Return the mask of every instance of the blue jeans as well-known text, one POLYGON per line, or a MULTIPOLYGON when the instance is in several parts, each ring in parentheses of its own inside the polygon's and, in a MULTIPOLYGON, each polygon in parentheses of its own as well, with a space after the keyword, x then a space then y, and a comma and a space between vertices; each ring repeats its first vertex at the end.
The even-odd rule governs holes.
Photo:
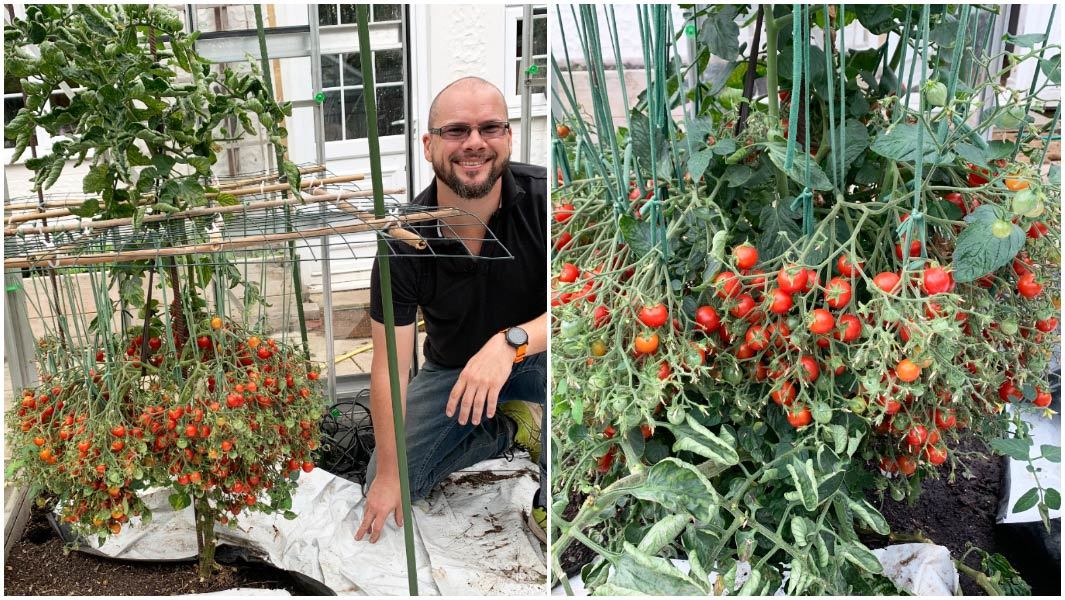
MULTIPOLYGON (((480 425, 459 425, 456 417, 447 417, 445 410, 450 393, 463 368, 445 368, 426 361, 407 389, 406 412, 406 446, 411 499, 415 501, 428 495, 432 488, 454 472, 500 455, 512 446, 516 430, 514 421, 497 410, 493 419, 482 419, 480 425)), ((500 391, 497 406, 507 401, 518 400, 537 403, 544 407, 541 429, 540 487, 536 501, 538 505, 544 505, 543 491, 546 480, 546 352, 531 355, 514 366, 510 376, 500 391)), ((376 474, 378 454, 375 450, 368 465, 363 490, 367 492, 376 474)))

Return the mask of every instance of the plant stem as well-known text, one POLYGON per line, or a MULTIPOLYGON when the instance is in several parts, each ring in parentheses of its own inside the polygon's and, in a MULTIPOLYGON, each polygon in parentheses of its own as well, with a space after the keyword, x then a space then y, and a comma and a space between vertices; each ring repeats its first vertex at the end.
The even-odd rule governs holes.
MULTIPOLYGON (((766 15, 765 21, 766 33, 766 78, 768 111, 771 123, 779 123, 778 84, 779 86, 778 59, 778 24, 773 17, 773 5, 765 5, 766 15)), ((786 175, 779 170, 775 170, 777 191, 780 198, 784 198, 788 193, 786 175)), ((752 52, 757 52, 757 49, 752 49, 752 52)))

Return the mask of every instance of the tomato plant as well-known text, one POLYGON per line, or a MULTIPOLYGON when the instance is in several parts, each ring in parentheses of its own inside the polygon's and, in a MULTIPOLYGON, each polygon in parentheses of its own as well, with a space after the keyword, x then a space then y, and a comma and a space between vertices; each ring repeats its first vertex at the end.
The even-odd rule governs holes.
MULTIPOLYGON (((600 556, 581 573, 586 586, 599 593, 773 594, 788 569, 787 594, 876 593, 881 565, 854 532, 857 527, 887 536, 889 525, 866 498, 869 491, 901 500, 919 493, 924 480, 951 475, 959 463, 953 450, 965 436, 993 442, 1021 436, 1019 413, 1044 414, 1050 353, 1058 342, 1060 206, 1035 199, 1061 193, 1057 167, 1046 168, 1039 136, 1053 135, 1047 127, 1023 127, 1020 143, 985 142, 994 122, 1025 98, 989 105, 977 125, 960 126, 972 109, 971 99, 998 83, 932 81, 889 53, 815 46, 820 61, 809 83, 791 69, 802 48, 801 29, 854 23, 881 34, 905 35, 937 64, 950 64, 957 48, 979 52, 971 39, 940 47, 943 37, 923 38, 913 23, 974 18, 975 7, 948 7, 934 14, 921 6, 805 8, 716 5, 689 9, 708 28, 693 41, 698 61, 727 48, 733 70, 711 86, 677 75, 666 44, 645 38, 645 51, 665 65, 613 135, 585 136, 583 126, 555 155, 576 172, 555 194, 576 206, 574 216, 552 235, 571 244, 553 257, 555 264, 603 264, 598 299, 613 318, 592 328, 591 306, 567 302, 552 309, 555 327, 579 323, 572 335, 552 343, 554 516, 553 558, 576 538, 600 556), (763 22, 771 46, 730 46, 732 24, 763 22), (617 361, 582 361, 592 336, 607 343, 617 361), (661 327, 640 311, 661 305, 675 327, 661 327), (652 327, 655 353, 632 351, 652 327), (753 569, 748 585, 733 585, 742 564, 753 569), (667 558, 688 557, 691 573, 677 571, 667 558), (1015 182, 1026 182, 1032 192, 1015 203, 1015 182), (628 192, 649 177, 650 198, 628 192), (609 424, 618 430, 609 442, 593 434, 609 424), (586 501, 575 514, 563 510, 574 495, 586 501), (705 350, 705 361, 693 360, 692 342, 705 350), (712 569, 720 575, 716 589, 703 576, 712 569), (638 433, 645 425, 655 432, 648 440, 638 433)), ((609 112, 609 97, 594 88, 594 106, 567 104, 568 94, 559 94, 568 122, 609 112)), ((1032 496, 1045 505, 1055 497, 1041 489, 1032 496)), ((658 6, 648 9, 652 19, 667 17, 658 6)), ((592 23, 594 8, 580 16, 592 23)))
MULTIPOLYGON (((213 573, 214 525, 232 523, 246 511, 279 512, 293 519, 291 496, 300 472, 312 469, 324 399, 317 367, 308 361, 305 350, 211 311, 206 300, 215 285, 244 288, 245 310, 265 301, 256 283, 246 280, 227 253, 205 256, 192 254, 109 264, 95 274, 100 283, 94 297, 81 300, 96 310, 93 320, 59 327, 36 340, 40 385, 19 392, 21 399, 8 413, 11 479, 55 496, 60 517, 78 534, 102 539, 152 517, 138 493, 151 487, 171 488, 170 503, 176 509, 194 505, 202 577, 213 573), (119 300, 108 300, 108 289, 117 289, 119 300)), ((246 72, 216 68, 196 54, 195 36, 186 34, 178 15, 164 6, 44 5, 27 6, 25 19, 13 19, 5 28, 5 72, 20 82, 26 103, 4 129, 18 159, 41 128, 56 140, 48 151, 25 160, 38 192, 51 188, 70 164, 89 164, 81 186, 88 199, 69 211, 81 219, 129 219, 129 233, 95 231, 125 249, 154 247, 175 224, 146 218, 214 204, 237 204, 237 198, 218 189, 212 170, 224 143, 239 140, 241 129, 280 144, 292 106, 278 103, 255 67, 246 72)), ((300 193, 300 170, 279 152, 277 166, 292 192, 300 193)))

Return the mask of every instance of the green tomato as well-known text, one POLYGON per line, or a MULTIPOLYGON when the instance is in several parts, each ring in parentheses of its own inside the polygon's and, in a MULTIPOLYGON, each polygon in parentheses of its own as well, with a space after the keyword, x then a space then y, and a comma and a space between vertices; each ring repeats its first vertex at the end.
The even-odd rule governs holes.
POLYGON ((996 126, 1007 129, 1015 129, 1021 126, 1025 121, 1026 114, 1024 108, 1021 104, 1011 104, 995 118, 994 123, 996 126))
POLYGON ((1019 331, 1019 327, 1017 322, 1013 320, 1006 320, 1000 323, 1000 328, 1003 333, 1010 336, 1016 335, 1019 331))
POLYGON ((850 410, 854 413, 860 415, 864 414, 867 408, 868 404, 866 400, 860 396, 856 396, 850 400, 849 405, 850 410))
POLYGON ((741 369, 736 364, 730 364, 725 367, 723 371, 724 378, 729 384, 737 385, 742 381, 743 377, 741 369))
POLYGON ((672 405, 667 410, 667 420, 674 425, 679 425, 685 422, 686 412, 681 406, 676 405, 672 405))
POLYGON ((925 99, 928 104, 932 106, 941 107, 946 104, 948 91, 946 85, 941 82, 935 81, 931 81, 925 84, 924 91, 925 99))
POLYGON ((581 326, 580 322, 576 320, 564 320, 561 325, 560 331, 563 338, 566 339, 574 339, 578 334, 580 332, 581 326))
POLYGON ((1014 194, 1012 201, 1012 212, 1016 215, 1026 215, 1036 207, 1038 200, 1036 193, 1030 188, 1026 188, 1018 191, 1014 194))
POLYGON ((743 96, 742 90, 730 87, 726 87, 717 94, 716 98, 725 108, 734 108, 739 103, 743 96))
POLYGON ((1003 239, 1009 237, 1012 231, 1012 224, 1008 221, 998 219, 992 223, 991 229, 992 233, 996 238, 1003 239))

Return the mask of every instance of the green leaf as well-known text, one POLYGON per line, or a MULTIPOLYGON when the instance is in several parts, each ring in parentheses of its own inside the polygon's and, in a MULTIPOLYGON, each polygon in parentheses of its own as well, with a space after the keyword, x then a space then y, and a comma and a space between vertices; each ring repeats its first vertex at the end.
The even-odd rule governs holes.
POLYGON ((1015 35, 1007 34, 1003 36, 1005 42, 1013 44, 1019 47, 1033 47, 1034 45, 1043 43, 1044 39, 1044 34, 1029 34, 1015 35))
POLYGON ((790 525, 791 533, 796 545, 800 547, 805 547, 808 541, 808 537, 811 531, 812 523, 801 515, 795 515, 791 517, 790 525))
POLYGON ((737 150, 737 146, 734 140, 730 138, 725 138, 718 141, 712 147, 714 154, 726 156, 733 153, 737 150))
POLYGON ((701 520, 710 520, 712 513, 711 508, 716 506, 719 495, 708 480, 695 467, 676 458, 670 456, 655 464, 649 468, 646 480, 638 486, 622 490, 637 498, 657 503, 673 513, 685 512, 701 520))
POLYGON ((888 4, 856 4, 850 7, 856 14, 858 21, 868 30, 872 33, 878 35, 887 33, 891 30, 895 23, 893 16, 892 5, 888 4))
POLYGON ((283 512, 283 517, 287 520, 293 520, 297 518, 298 516, 295 512, 289 511, 287 510, 283 512))
POLYGON ((881 573, 883 568, 877 557, 865 546, 859 542, 854 541, 852 542, 846 542, 841 544, 842 548, 843 557, 850 562, 867 572, 872 573, 881 573))
POLYGON ((1026 511, 1035 506, 1039 499, 1038 488, 1033 487, 1020 497, 1015 504, 1012 510, 1013 513, 1018 513, 1026 511))
POLYGON ((759 255, 763 261, 771 260, 781 255, 801 234, 801 224, 795 220, 796 215, 785 205, 791 200, 785 200, 764 206, 760 214, 759 227, 764 232, 762 237, 757 244, 759 255))
POLYGON ((673 447, 675 452, 684 451, 689 451, 714 461, 722 465, 734 465, 739 463, 739 457, 734 445, 728 442, 704 427, 689 414, 686 420, 687 427, 673 427, 677 439, 673 447))
POLYGON ((239 199, 235 196, 231 194, 224 192, 219 192, 215 198, 216 203, 222 206, 233 206, 239 203, 239 199))
POLYGON ((791 477, 793 484, 800 495, 804 508, 809 511, 815 510, 819 502, 817 481, 813 471, 813 464, 812 459, 808 459, 803 463, 799 463, 797 459, 792 463, 787 465, 787 469, 791 477))
POLYGON ((1048 59, 1043 59, 1039 61, 1040 69, 1050 82, 1056 84, 1060 84, 1060 69, 1061 55, 1057 54, 1048 59))
POLYGON ((624 215, 619 218, 618 225, 626 244, 628 245, 634 256, 638 258, 643 256, 650 252, 653 247, 651 241, 651 229, 652 225, 646 221, 640 221, 629 215, 624 215))
POLYGON ((1061 459, 1060 454, 1061 450, 1060 446, 1047 445, 1045 444, 1040 446, 1040 450, 1043 458, 1048 461, 1056 463, 1060 463, 1061 459))
POLYGON ((715 152, 712 148, 704 148, 690 156, 687 164, 687 168, 693 180, 697 181, 702 178, 712 159, 715 152))
POLYGON ((713 10, 702 24, 702 29, 699 34, 699 40, 707 46, 713 55, 726 60, 733 60, 739 53, 739 27, 736 21, 738 13, 738 7, 733 5, 715 5, 713 10))
POLYGON ((990 445, 995 452, 1001 455, 1007 456, 1019 461, 1027 461, 1032 443, 1030 439, 1014 438, 1007 438, 1003 439, 994 439, 990 441, 990 445))
POLYGON ((752 176, 754 172, 751 168, 746 165, 735 164, 727 166, 723 176, 729 188, 739 187, 745 184, 752 176))
POLYGON ((649 556, 628 542, 624 542, 623 550, 619 558, 613 562, 613 569, 604 585, 599 586, 596 590, 596 595, 704 595, 706 591, 702 589, 667 559, 649 556))
MULTIPOLYGON (((792 166, 789 171, 785 171, 787 147, 786 142, 780 141, 772 141, 767 144, 769 158, 778 169, 799 185, 807 186, 806 177, 806 171, 807 167, 805 159, 806 154, 797 149, 794 157, 792 166)), ((819 165, 811 160, 809 166, 810 176, 809 187, 813 190, 827 191, 833 189, 833 185, 819 165)))
POLYGON ((898 162, 915 162, 920 156, 925 164, 930 164, 937 161, 941 163, 948 163, 953 161, 953 155, 948 152, 938 155, 933 133, 926 129, 923 137, 922 148, 923 152, 918 150, 918 135, 920 124, 902 123, 881 132, 870 147, 873 152, 880 155, 898 162))
POLYGON ((811 404, 812 415, 815 421, 820 424, 825 425, 831 422, 832 414, 832 408, 827 402, 817 401, 811 404))
POLYGON ((960 159, 980 167, 987 168, 989 163, 986 152, 974 145, 962 142, 958 144, 954 148, 960 159))
POLYGON ((953 256, 954 264, 954 278, 958 283, 970 282, 1010 263, 1025 243, 1026 235, 1016 224, 1011 225, 1011 234, 1005 238, 998 238, 992 232, 992 225, 999 217, 995 208, 989 205, 982 205, 965 219, 970 222, 962 231, 958 238, 953 256))
MULTIPOLYGON (((848 119, 844 132, 846 147, 843 155, 844 163, 844 175, 857 158, 863 154, 869 146, 870 139, 867 127, 856 119, 848 119)), ((835 154, 838 144, 833 144, 829 152, 826 164, 828 175, 835 184, 834 166, 838 159, 835 154)))
POLYGON ((858 499, 847 497, 846 502, 852 513, 865 525, 880 535, 888 535, 890 532, 890 527, 886 520, 880 512, 863 498, 858 499))
POLYGON ((1061 498, 1060 493, 1057 489, 1049 488, 1045 491, 1044 502, 1049 509, 1054 510, 1060 510, 1061 498))
POLYGON ((1055 186, 1060 186, 1061 183, 1060 178, 1060 164, 1054 164, 1049 167, 1048 178, 1048 183, 1055 186))
POLYGON ((191 505, 191 496, 187 493, 173 493, 168 498, 171 507, 176 511, 181 510, 191 505))
POLYGON ((209 176, 211 172, 211 160, 205 157, 194 157, 196 156, 187 158, 188 164, 194 168, 199 175, 209 176))
POLYGON ((840 455, 846 451, 848 441, 847 430, 844 426, 837 424, 829 425, 829 430, 832 436, 835 452, 840 455))
POLYGON ((639 551, 651 556, 657 555, 663 548, 672 543, 691 521, 690 514, 672 514, 664 517, 657 521, 644 535, 637 547, 639 551))
POLYGON ((84 218, 91 218, 95 216, 99 213, 99 203, 97 199, 93 198, 84 201, 80 206, 75 208, 73 207, 69 209, 72 214, 84 218))

